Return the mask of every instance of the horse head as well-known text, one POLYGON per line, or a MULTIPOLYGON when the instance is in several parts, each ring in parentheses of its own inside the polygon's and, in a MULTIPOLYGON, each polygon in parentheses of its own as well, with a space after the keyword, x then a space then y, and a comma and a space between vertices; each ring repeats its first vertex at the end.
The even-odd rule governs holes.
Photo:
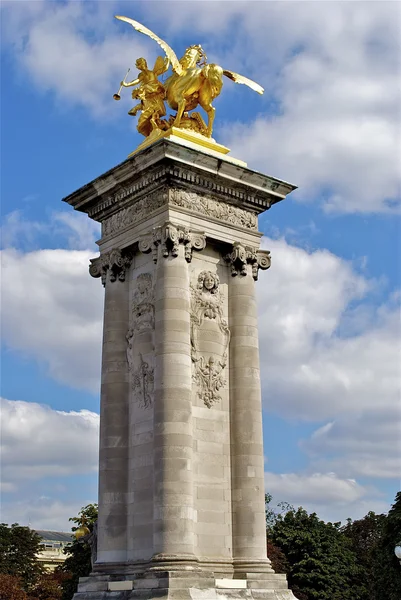
POLYGON ((200 45, 192 45, 185 50, 184 56, 180 59, 180 63, 184 69, 188 69, 193 68, 197 66, 202 66, 206 64, 207 58, 206 54, 200 45))

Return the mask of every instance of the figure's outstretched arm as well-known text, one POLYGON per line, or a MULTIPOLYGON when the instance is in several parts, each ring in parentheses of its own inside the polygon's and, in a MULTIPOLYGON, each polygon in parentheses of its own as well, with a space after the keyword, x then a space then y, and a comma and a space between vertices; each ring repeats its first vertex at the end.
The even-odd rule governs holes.
POLYGON ((139 78, 135 78, 137 79, 133 80, 130 82, 121 81, 120 85, 124 87, 131 87, 136 85, 141 82, 140 81, 139 78))

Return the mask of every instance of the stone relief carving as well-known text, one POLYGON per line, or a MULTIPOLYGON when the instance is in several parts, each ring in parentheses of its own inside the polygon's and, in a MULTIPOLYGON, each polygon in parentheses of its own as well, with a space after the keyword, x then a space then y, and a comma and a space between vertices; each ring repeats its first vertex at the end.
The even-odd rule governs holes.
POLYGON ((227 323, 223 317, 223 298, 219 288, 220 283, 218 275, 210 271, 202 271, 198 277, 196 286, 191 285, 191 356, 193 364, 193 379, 198 388, 198 396, 208 408, 222 399, 218 391, 226 384, 223 372, 227 363, 227 357, 230 334, 227 323), (210 333, 220 347, 219 355, 215 356, 206 350, 210 333), (205 320, 213 321, 215 325, 211 328, 205 327, 205 320))
POLYGON ((152 275, 149 273, 143 273, 138 276, 136 280, 136 287, 133 294, 131 312, 132 318, 131 323, 133 331, 142 331, 146 329, 154 330, 154 292, 152 282, 152 275))
POLYGON ((166 192, 160 192, 143 197, 136 201, 133 205, 123 209, 103 221, 102 226, 102 233, 103 237, 110 235, 126 227, 148 215, 162 206, 167 203, 168 196, 166 192))
POLYGON ((224 257, 225 261, 231 266, 231 275, 236 276, 240 275, 245 277, 247 274, 247 264, 250 264, 252 269, 252 275, 255 281, 258 279, 258 272, 260 267, 263 271, 269 268, 271 264, 270 252, 265 250, 258 250, 254 248, 240 244, 239 242, 235 242, 233 245, 232 251, 224 257))
POLYGON ((173 256, 177 257, 179 253, 179 244, 184 244, 184 253, 186 261, 191 263, 193 250, 199 251, 205 248, 206 244, 206 235, 202 232, 192 232, 187 228, 175 225, 168 221, 163 226, 154 228, 151 233, 142 238, 138 244, 139 250, 144 253, 152 252, 153 260, 156 263, 158 259, 158 247, 161 246, 161 250, 163 257, 173 256))
POLYGON ((147 362, 143 360, 141 353, 140 356, 140 363, 132 375, 132 389, 134 394, 134 398, 141 408, 147 408, 153 404, 154 378, 154 370, 147 362))
POLYGON ((154 377, 154 369, 149 359, 144 358, 142 353, 139 350, 141 342, 141 336, 145 333, 153 333, 154 329, 154 291, 152 277, 151 273, 141 273, 136 279, 131 304, 131 311, 130 328, 126 335, 127 343, 127 358, 131 385, 134 401, 140 408, 149 408, 153 403, 154 377))
POLYGON ((108 252, 100 255, 99 257, 90 260, 89 272, 91 276, 96 278, 101 277, 102 284, 105 286, 107 279, 107 274, 109 275, 108 279, 112 282, 117 280, 121 281, 125 281, 126 272, 131 264, 133 257, 132 252, 122 252, 120 249, 116 248, 108 252))
POLYGON ((209 196, 205 196, 192 192, 188 192, 178 189, 174 189, 170 191, 170 202, 174 205, 194 211, 210 217, 218 219, 237 226, 250 229, 257 230, 258 227, 257 214, 251 211, 240 208, 228 203, 217 200, 209 196))

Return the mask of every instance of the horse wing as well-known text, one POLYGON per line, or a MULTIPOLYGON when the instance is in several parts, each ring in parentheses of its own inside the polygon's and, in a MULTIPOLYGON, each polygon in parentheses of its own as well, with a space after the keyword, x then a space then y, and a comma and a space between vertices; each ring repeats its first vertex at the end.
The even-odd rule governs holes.
POLYGON ((164 51, 166 55, 170 61, 173 69, 178 75, 182 74, 183 69, 177 58, 175 53, 170 46, 149 29, 140 23, 130 18, 123 16, 117 16, 116 14, 115 18, 128 23, 132 25, 134 29, 148 36, 159 44, 164 51))
POLYGON ((223 70, 223 74, 230 79, 236 83, 240 84, 244 84, 246 85, 255 91, 260 94, 264 94, 264 89, 260 85, 246 77, 231 71, 227 70, 223 70))

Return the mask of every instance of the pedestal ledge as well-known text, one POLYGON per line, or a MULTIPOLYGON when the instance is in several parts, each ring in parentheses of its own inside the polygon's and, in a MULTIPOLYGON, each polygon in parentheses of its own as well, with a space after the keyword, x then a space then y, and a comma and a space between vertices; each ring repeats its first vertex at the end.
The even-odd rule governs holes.
POLYGON ((215 578, 213 572, 200 571, 192 572, 163 571, 165 572, 144 572, 117 578, 117 576, 94 575, 80 579, 78 591, 74 596, 74 600, 199 600, 297 600, 288 588, 285 575, 272 573, 264 575, 262 579, 253 579, 215 578))

